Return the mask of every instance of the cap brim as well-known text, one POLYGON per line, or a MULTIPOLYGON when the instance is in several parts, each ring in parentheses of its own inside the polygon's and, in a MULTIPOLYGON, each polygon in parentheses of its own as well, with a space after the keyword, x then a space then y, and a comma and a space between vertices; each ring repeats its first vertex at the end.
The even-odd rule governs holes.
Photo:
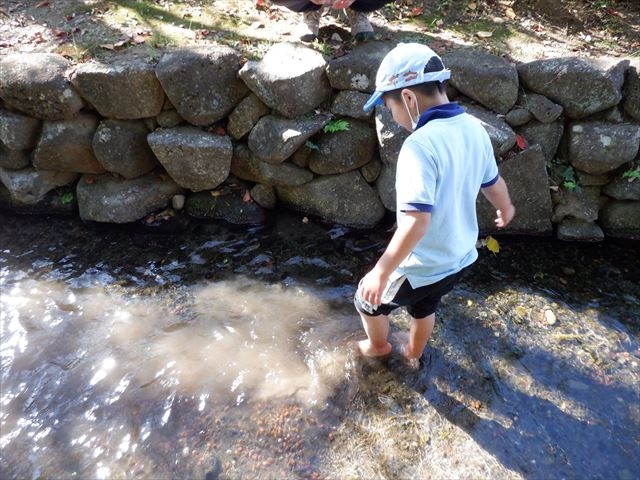
POLYGON ((369 111, 374 107, 378 105, 384 105, 384 103, 382 99, 382 97, 385 92, 379 91, 375 91, 367 101, 363 107, 363 111, 367 112, 369 111))

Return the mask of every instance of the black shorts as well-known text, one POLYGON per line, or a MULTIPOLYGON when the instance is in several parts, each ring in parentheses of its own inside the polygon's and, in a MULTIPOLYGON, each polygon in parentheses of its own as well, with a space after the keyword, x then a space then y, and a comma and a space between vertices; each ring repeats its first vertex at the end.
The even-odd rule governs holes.
POLYGON ((358 312, 367 316, 389 315, 393 310, 404 306, 413 318, 423 318, 435 313, 441 299, 446 294, 450 292, 455 285, 466 273, 468 266, 460 271, 444 278, 436 283, 420 287, 414 289, 406 278, 394 298, 391 302, 380 305, 370 313, 363 305, 363 301, 357 291, 354 298, 354 304, 358 312))

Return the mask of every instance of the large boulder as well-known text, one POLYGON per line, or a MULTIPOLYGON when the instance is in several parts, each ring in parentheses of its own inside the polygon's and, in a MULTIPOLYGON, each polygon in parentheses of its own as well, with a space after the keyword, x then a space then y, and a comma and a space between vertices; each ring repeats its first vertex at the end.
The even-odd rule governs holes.
POLYGON ((480 121, 488 134, 496 157, 502 156, 512 148, 516 142, 516 134, 503 118, 495 113, 475 105, 463 105, 468 114, 472 115, 480 121))
POLYGON ((540 145, 547 161, 551 160, 555 157, 563 135, 564 129, 564 122, 558 121, 548 123, 544 123, 534 120, 519 128, 517 131, 525 140, 528 146, 540 145))
POLYGON ((71 184, 79 175, 71 172, 41 171, 30 168, 19 170, 7 170, 0 167, 0 180, 8 191, 13 202, 22 205, 34 205, 42 201, 47 193, 59 187, 71 184))
POLYGON ((330 107, 330 111, 338 117, 350 117, 362 120, 369 120, 373 119, 374 111, 364 112, 363 107, 370 95, 358 91, 348 90, 342 90, 344 91, 339 91, 332 101, 330 107))
POLYGON ((95 156, 107 171, 115 173, 130 179, 146 174, 158 166, 158 162, 150 148, 147 142, 148 129, 142 120, 112 120, 106 119, 100 123, 94 135, 92 143, 95 156))
POLYGON ((76 193, 80 216, 83 220, 108 223, 128 223, 138 220, 155 211, 167 206, 173 196, 182 193, 183 189, 165 175, 154 172, 132 179, 124 179, 107 174, 103 175, 85 175, 80 179, 76 188, 76 193))
POLYGON ((285 207, 319 217, 325 221, 354 227, 369 228, 373 226, 383 218, 385 210, 376 191, 367 183, 358 171, 354 171, 343 174, 319 177, 305 184, 298 186, 277 186, 276 190, 278 198, 285 207))
POLYGON ((100 117, 90 113, 79 113, 70 120, 48 121, 43 122, 42 132, 37 145, 33 153, 33 164, 37 169, 83 173, 105 173, 105 168, 99 163, 94 154, 92 146, 93 137, 100 117))
POLYGON ((380 197, 382 202, 386 209, 395 212, 397 208, 396 199, 396 190, 395 186, 396 172, 396 166, 384 163, 376 182, 376 189, 380 197))
POLYGON ((559 118, 563 111, 562 106, 552 101, 543 95, 530 92, 522 93, 518 96, 518 105, 524 108, 532 114, 535 119, 542 123, 550 123, 555 121, 559 118))
POLYGON ((325 73, 326 61, 321 53, 303 45, 291 43, 279 43, 272 46, 260 61, 248 61, 240 70, 239 75, 246 84, 260 99, 265 104, 283 116, 291 118, 303 115, 311 111, 331 96, 331 88, 325 73))
POLYGON ((599 222, 606 234, 613 237, 636 240, 640 240, 640 201, 618 201, 612 200, 607 202, 600 212, 599 222))
POLYGON ((124 58, 105 63, 96 60, 81 64, 77 66, 70 80, 79 92, 103 117, 115 119, 138 119, 157 116, 161 111, 164 103, 165 95, 161 85, 156 76, 154 66, 140 59, 124 58))
POLYGON ((578 169, 594 175, 602 174, 615 169, 624 164, 633 160, 636 156, 640 148, 640 125, 632 124, 620 124, 594 123, 574 123, 569 126, 568 133, 568 148, 569 162, 578 169))
POLYGON ((67 72, 71 63, 61 55, 49 53, 32 53, 27 55, 16 53, 5 56, 0 62, 0 97, 10 106, 32 117, 49 120, 56 120, 69 119, 83 107, 83 102, 80 96, 67 79, 67 72))
POLYGON ((396 167, 399 153, 403 143, 410 134, 409 132, 394 121, 389 110, 385 107, 375 107, 375 123, 381 161, 387 165, 396 167))
POLYGON ((487 108, 499 113, 505 114, 514 106, 518 97, 519 80, 517 71, 515 66, 503 58, 483 51, 463 48, 443 55, 442 58, 445 65, 452 73, 450 81, 455 88, 472 99, 477 101, 487 108))
POLYGON ((343 173, 360 168, 370 162, 375 157, 376 143, 376 131, 371 124, 356 120, 349 120, 349 130, 326 133, 320 136, 315 142, 318 148, 311 153, 309 169, 316 174, 327 175, 343 173))
POLYGON ((36 144, 41 125, 41 120, 4 110, 0 110, 0 145, 4 145, 7 149, 16 151, 32 149, 36 144))
POLYGON ((602 189, 602 193, 616 200, 633 200, 640 201, 640 179, 636 179, 626 178, 621 175, 619 175, 602 189))
POLYGON ((593 58, 564 57, 539 60, 521 64, 517 68, 521 82, 525 87, 534 92, 545 96, 563 106, 566 114, 569 118, 579 119, 607 109, 619 103, 622 97, 621 89, 623 85, 625 72, 629 64, 628 60, 593 58))
POLYGON ((507 184, 512 201, 516 209, 516 216, 505 230, 498 230, 494 225, 495 210, 482 194, 479 195, 478 206, 478 218, 480 230, 484 232, 500 232, 512 234, 551 235, 553 231, 551 221, 552 205, 544 155, 539 145, 525 150, 513 157, 500 163, 499 168, 500 174, 507 184))
POLYGON ((377 71, 384 56, 396 45, 391 42, 367 42, 358 45, 348 54, 343 56, 331 59, 328 64, 326 70, 327 76, 332 87, 337 90, 353 90, 370 93, 375 90, 375 82, 377 71))
POLYGON ((29 166, 31 162, 28 151, 20 150, 11 150, 7 148, 0 143, 0 167, 12 170, 18 170, 29 166))
POLYGON ((250 199, 247 200, 246 192, 231 190, 226 190, 220 194, 214 196, 208 192, 199 192, 188 196, 185 206, 187 213, 193 217, 203 219, 213 219, 222 220, 235 225, 257 225, 265 223, 266 217, 264 209, 257 203, 250 199))
POLYGON ((189 127, 156 130, 148 135, 147 140, 152 150, 169 175, 180 185, 195 192, 214 188, 221 184, 229 176, 233 148, 231 140, 228 136, 203 131, 195 127, 189 127))
POLYGON ((623 103, 625 112, 635 120, 640 121, 640 59, 636 58, 631 66, 628 70, 624 91, 624 99, 623 103))
POLYGON ((271 164, 263 161, 253 154, 250 149, 241 144, 235 147, 231 165, 231 173, 241 179, 271 186, 274 185, 300 185, 308 182, 312 180, 314 176, 312 172, 307 169, 299 167, 289 162, 285 162, 278 164, 271 164))
POLYGON ((264 104, 253 92, 243 99, 235 108, 228 117, 227 131, 234 139, 240 139, 250 132, 260 118, 270 113, 269 107, 264 104))
POLYGON ((297 150, 311 137, 322 129, 329 122, 329 117, 325 115, 316 115, 309 117, 288 118, 276 115, 266 115, 259 120, 248 136, 248 146, 257 157, 268 163, 277 164, 282 162, 288 158, 297 150))
POLYGON ((168 53, 163 56, 156 67, 156 74, 164 90, 180 116, 190 123, 197 126, 208 126, 226 117, 245 96, 248 92, 246 85, 237 77, 242 61, 241 55, 229 47, 221 45, 211 45, 204 47, 196 47, 168 53))

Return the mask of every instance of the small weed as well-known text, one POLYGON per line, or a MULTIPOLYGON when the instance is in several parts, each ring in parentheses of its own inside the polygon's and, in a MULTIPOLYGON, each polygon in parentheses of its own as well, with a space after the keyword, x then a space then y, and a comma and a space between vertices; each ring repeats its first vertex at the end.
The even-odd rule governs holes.
POLYGON ((71 192, 67 192, 63 194, 61 198, 61 202, 63 205, 67 205, 73 202, 74 198, 74 194, 71 192))
POLYGON ((314 143, 308 140, 305 143, 305 147, 310 151, 319 151, 319 147, 314 143))
POLYGON ((635 180, 640 179, 640 167, 636 167, 628 170, 623 173, 622 178, 627 178, 628 182, 632 182, 635 180))
POLYGON ((324 128, 324 133, 334 133, 342 131, 346 131, 350 130, 350 124, 347 120, 343 119, 331 120, 324 128))
POLYGON ((563 178, 564 180, 562 186, 566 189, 572 191, 580 191, 580 187, 575 176, 574 170, 572 166, 567 166, 562 173, 563 178))

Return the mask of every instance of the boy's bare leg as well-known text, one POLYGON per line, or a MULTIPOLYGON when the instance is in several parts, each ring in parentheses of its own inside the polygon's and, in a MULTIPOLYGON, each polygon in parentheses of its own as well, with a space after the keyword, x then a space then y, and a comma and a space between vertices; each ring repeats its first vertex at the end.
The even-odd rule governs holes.
POLYGON ((403 355, 409 360, 416 360, 420 358, 432 333, 435 322, 435 312, 429 316, 417 319, 412 319, 410 329, 408 343, 404 346, 403 355))
POLYGON ((362 324, 367 335, 368 339, 360 341, 358 344, 360 350, 363 355, 371 357, 385 356, 391 352, 393 346, 388 342, 389 326, 389 319, 387 315, 382 315, 374 317, 365 315, 361 313, 362 324))

